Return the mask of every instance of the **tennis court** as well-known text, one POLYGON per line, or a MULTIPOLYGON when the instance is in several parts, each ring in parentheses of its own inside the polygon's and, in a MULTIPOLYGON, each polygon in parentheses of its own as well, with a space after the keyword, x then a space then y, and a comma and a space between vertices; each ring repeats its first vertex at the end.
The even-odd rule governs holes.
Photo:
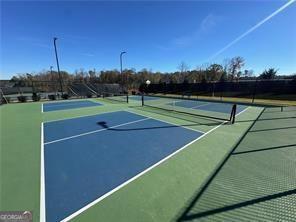
POLYGON ((202 101, 194 99, 162 97, 154 96, 143 96, 142 101, 143 106, 153 107, 158 109, 162 109, 168 111, 172 111, 199 116, 207 117, 219 120, 229 121, 232 117, 233 114, 238 114, 244 111, 248 107, 245 105, 236 105, 234 109, 234 104, 218 102, 202 101))
MULTIPOLYGON (((234 158, 241 157, 252 146, 244 146, 242 141, 248 131, 253 137, 247 141, 254 147, 258 144, 265 144, 267 137, 273 137, 269 141, 273 151, 277 147, 290 147, 289 152, 280 157, 285 158, 294 155, 292 149, 295 114, 295 109, 271 109, 267 111, 262 107, 243 105, 236 105, 235 121, 232 125, 229 118, 235 104, 175 98, 151 97, 145 96, 143 106, 138 102, 130 103, 102 98, 49 103, 36 103, 2 106, 1 110, 7 117, 3 119, 1 144, 8 149, 3 149, 2 155, 5 160, 5 169, 2 174, 2 188, 5 192, 3 196, 5 209, 32 209, 34 220, 50 222, 59 221, 138 221, 139 217, 143 221, 185 221, 193 219, 200 220, 210 218, 219 219, 222 211, 222 218, 236 218, 237 211, 249 212, 239 205, 241 199, 229 198, 236 195, 229 192, 229 187, 235 186, 242 191, 240 195, 246 201, 242 203, 249 206, 248 195, 244 193, 243 181, 231 182, 231 178, 242 178, 255 175, 257 185, 263 179, 257 175, 264 175, 263 167, 272 169, 279 164, 287 163, 282 170, 291 167, 295 162, 291 160, 280 160, 274 156, 275 162, 268 162, 266 158, 260 162, 255 162, 251 173, 234 158), (271 122, 275 124, 275 129, 286 132, 280 136, 286 141, 290 140, 289 144, 283 144, 281 140, 276 141, 277 137, 273 129, 269 130, 271 122), (235 166, 230 169, 223 169, 216 173, 222 166, 230 166, 234 160, 235 166), (224 201, 217 205, 210 204, 217 199, 224 201), (234 152, 237 146, 243 146, 243 151, 234 152), (224 202, 235 209, 222 207, 224 202), (22 157, 22 161, 15 157, 15 153, 22 157), (220 173, 228 181, 220 180, 220 173), (12 179, 11 175, 17 175, 17 180, 12 179), (261 119, 263 110, 265 119, 261 119), (39 112, 43 105, 44 112, 39 112), (218 184, 225 184, 222 189, 218 184), (252 128, 255 123, 256 129, 252 128)), ((255 193, 252 197, 258 202, 263 198, 255 193)), ((273 188, 282 193, 287 191, 283 188, 273 188)), ((294 190, 290 188, 287 195, 294 194, 294 190)), ((290 177, 288 186, 292 187, 293 181, 290 177)), ((289 178, 292 174, 287 171, 285 175, 289 178)), ((259 207, 254 210, 259 212, 263 210, 259 207)))
POLYGON ((198 131, 191 130, 147 117, 123 111, 65 120, 44 123, 45 196, 46 216, 47 221, 59 221, 69 216, 87 205, 109 193, 117 187, 145 171, 194 140, 198 139, 203 133, 198 131))
MULTIPOLYGON (((42 143, 43 167, 42 190, 44 190, 41 206, 43 219, 47 221, 56 221, 67 220, 78 212, 99 202, 125 184, 130 182, 142 174, 151 169, 197 140, 211 130, 226 122, 220 121, 205 131, 195 128, 175 124, 149 116, 128 111, 116 111, 101 114, 48 122, 42 124, 43 139, 42 143)), ((209 110, 230 114, 231 110, 231 104, 215 103, 185 100, 173 102, 186 110, 201 104, 207 105, 209 110)), ((148 97, 148 101, 162 100, 156 97, 148 97)), ((241 106, 238 111, 242 112, 246 107, 241 106)))
POLYGON ((81 101, 77 100, 79 101, 55 102, 43 103, 42 106, 42 112, 46 112, 62 110, 75 109, 80 108, 98 106, 99 106, 103 105, 97 102, 86 100, 81 101))
MULTIPOLYGON (((169 105, 174 106, 199 110, 201 110, 213 112, 225 113, 229 114, 230 113, 232 108, 232 104, 222 103, 207 102, 199 101, 178 101, 174 103, 169 103, 169 105)), ((238 105, 237 107, 237 111, 240 112, 244 110, 244 109, 248 107, 243 105, 238 105)))

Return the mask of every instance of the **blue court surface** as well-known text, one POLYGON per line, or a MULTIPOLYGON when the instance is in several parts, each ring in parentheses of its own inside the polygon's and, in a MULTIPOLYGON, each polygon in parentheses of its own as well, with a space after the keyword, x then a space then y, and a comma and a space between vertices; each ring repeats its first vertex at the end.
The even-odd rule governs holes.
POLYGON ((74 213, 83 207, 101 197, 112 190, 160 161, 192 141, 200 137, 203 133, 181 127, 128 112, 123 111, 109 113, 44 123, 44 156, 45 178, 45 194, 46 218, 48 222, 59 221, 74 213))
MULTIPOLYGON (((219 103, 202 101, 186 100, 180 100, 173 103, 170 103, 168 104, 176 106, 180 107, 206 111, 222 113, 229 114, 231 111, 233 104, 227 103, 219 103)), ((243 105, 237 105, 237 114, 247 108, 247 106, 243 105)))
POLYGON ((41 104, 43 105, 43 112, 56 111, 61 110, 65 110, 79 108, 90 107, 103 105, 101 104, 96 102, 85 100, 84 101, 80 101, 62 102, 54 102, 41 104))

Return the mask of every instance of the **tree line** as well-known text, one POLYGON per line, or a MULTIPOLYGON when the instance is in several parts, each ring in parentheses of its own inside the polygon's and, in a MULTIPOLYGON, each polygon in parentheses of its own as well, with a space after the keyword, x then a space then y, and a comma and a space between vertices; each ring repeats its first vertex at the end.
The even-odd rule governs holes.
MULTIPOLYGON (((255 77, 253 70, 243 69, 245 62, 244 58, 238 56, 231 59, 227 59, 223 61, 223 64, 206 64, 191 70, 185 62, 181 62, 177 67, 178 71, 172 72, 153 72, 152 70, 144 69, 137 71, 134 69, 126 69, 121 73, 117 69, 111 70, 104 70, 100 71, 92 70, 87 71, 83 69, 75 70, 73 74, 65 71, 60 72, 61 79, 64 85, 65 84, 76 82, 95 83, 116 83, 124 85, 128 85, 129 88, 137 88, 148 79, 153 83, 190 83, 209 82, 237 81, 243 79, 254 79, 258 78, 263 79, 271 79, 278 78, 277 74, 278 70, 274 68, 270 68, 266 70, 257 77, 255 77)), ((11 81, 19 82, 17 84, 29 86, 32 81, 39 82, 60 82, 59 74, 55 71, 44 70, 33 74, 21 74, 14 76, 11 81)), ((290 75, 289 78, 296 78, 296 73, 292 77, 290 75)), ((281 78, 285 78, 283 75, 281 78)))

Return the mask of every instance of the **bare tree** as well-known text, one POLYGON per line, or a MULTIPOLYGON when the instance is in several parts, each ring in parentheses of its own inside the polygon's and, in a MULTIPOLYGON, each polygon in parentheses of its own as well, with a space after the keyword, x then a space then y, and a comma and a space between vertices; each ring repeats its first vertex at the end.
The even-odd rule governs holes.
POLYGON ((241 74, 240 70, 244 65, 244 59, 242 57, 238 56, 233 58, 230 61, 228 68, 228 72, 230 76, 231 80, 231 81, 236 78, 241 74))
POLYGON ((186 63, 182 61, 177 68, 178 68, 179 71, 180 69, 181 74, 188 71, 189 67, 186 63))
POLYGON ((187 71, 189 70, 189 66, 183 61, 182 61, 177 68, 178 68, 179 71, 180 69, 180 79, 179 77, 178 82, 182 82, 180 83, 184 82, 184 81, 186 78, 187 71))

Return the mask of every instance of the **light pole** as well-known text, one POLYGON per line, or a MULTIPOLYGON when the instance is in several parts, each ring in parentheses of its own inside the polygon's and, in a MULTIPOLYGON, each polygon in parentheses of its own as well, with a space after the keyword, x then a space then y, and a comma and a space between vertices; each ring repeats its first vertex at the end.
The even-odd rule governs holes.
POLYGON ((121 52, 120 55, 120 72, 122 76, 122 58, 123 54, 126 54, 125 50, 124 52, 121 52))
POLYGON ((57 65, 58 72, 60 85, 60 89, 63 96, 63 91, 62 80, 60 72, 59 63, 57 52, 56 43, 57 38, 55 36, 54 38, 54 42, 55 54, 57 65))
MULTIPOLYGON (((120 53, 120 72, 122 80, 124 81, 122 73, 122 58, 123 54, 126 54, 126 52, 124 51, 120 53)), ((128 89, 127 84, 126 86, 127 91, 128 89)))
POLYGON ((54 90, 55 92, 55 94, 57 94, 55 84, 53 73, 53 66, 50 66, 50 75, 51 83, 48 85, 50 85, 49 89, 51 90, 49 91, 54 90), (51 85, 52 83, 52 87, 51 85))

